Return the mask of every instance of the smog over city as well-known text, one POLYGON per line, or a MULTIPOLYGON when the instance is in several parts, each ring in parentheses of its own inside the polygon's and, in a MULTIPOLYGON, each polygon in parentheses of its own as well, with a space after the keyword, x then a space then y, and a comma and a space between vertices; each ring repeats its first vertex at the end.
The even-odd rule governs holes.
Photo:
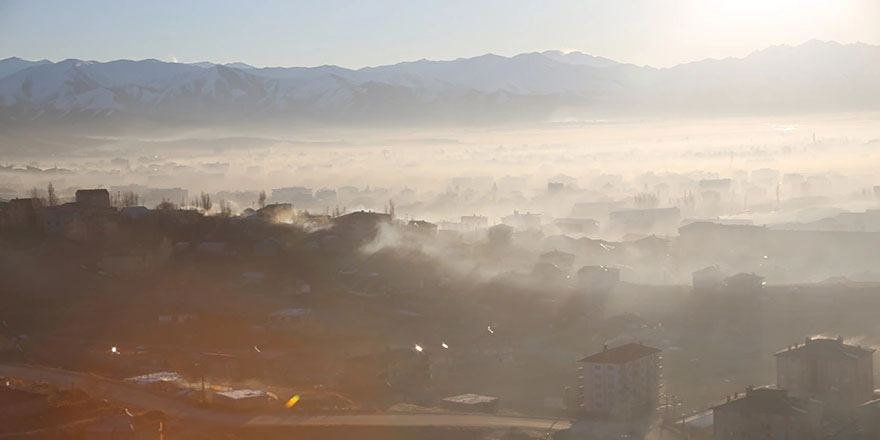
POLYGON ((880 338, 880 3, 870 0, 674 1, 511 1, 143 2, 0 1, 0 439, 235 439, 763 439, 880 440, 880 371, 873 366, 880 338))

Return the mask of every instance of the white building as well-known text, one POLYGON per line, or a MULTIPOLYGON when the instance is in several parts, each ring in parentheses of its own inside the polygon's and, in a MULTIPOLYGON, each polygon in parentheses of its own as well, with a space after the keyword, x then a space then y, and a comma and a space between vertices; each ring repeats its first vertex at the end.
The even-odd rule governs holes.
POLYGON ((605 348, 600 352, 582 359, 583 395, 583 407, 586 412, 601 413, 620 418, 628 418, 632 415, 652 409, 658 404, 660 380, 660 350, 637 343, 630 343, 611 349, 605 348))

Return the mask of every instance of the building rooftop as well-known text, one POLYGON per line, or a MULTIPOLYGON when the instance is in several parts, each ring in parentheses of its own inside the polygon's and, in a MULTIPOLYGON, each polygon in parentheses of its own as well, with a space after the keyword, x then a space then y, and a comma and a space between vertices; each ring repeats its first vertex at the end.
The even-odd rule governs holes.
POLYGON ((365 211, 361 210, 347 213, 333 218, 335 222, 352 220, 357 221, 367 219, 379 221, 391 221, 391 214, 380 213, 369 211, 365 211))
POLYGON ((268 393, 262 390, 250 389, 236 389, 238 390, 233 390, 218 392, 216 394, 227 398, 236 400, 241 399, 255 398, 268 397, 268 393))
POLYGON ((410 226, 420 228, 424 227, 425 228, 436 228, 437 226, 436 224, 422 220, 410 220, 408 224, 410 226))
POLYGON ((461 395, 444 398, 443 401, 464 404, 470 405, 488 403, 494 402, 499 399, 495 397, 469 393, 461 395))
POLYGON ((173 372, 158 372, 154 373, 127 378, 125 380, 137 383, 139 385, 144 385, 151 384, 169 382, 167 383, 179 382, 183 380, 182 376, 180 374, 173 372))
POLYGON ((693 272, 693 275, 698 275, 715 276, 713 275, 721 276, 722 272, 718 266, 712 265, 714 266, 709 266, 699 270, 693 272))
POLYGON ((712 411, 708 410, 688 417, 683 421, 685 426, 691 428, 704 429, 712 427, 714 423, 714 415, 712 411))
POLYGON ((80 189, 76 191, 76 194, 85 194, 83 195, 92 194, 101 195, 105 194, 109 195, 109 191, 106 189, 80 189))
POLYGON ((630 343, 610 349, 604 349, 600 352, 580 360, 579 362, 599 363, 610 364, 621 364, 629 362, 658 353, 662 350, 647 346, 640 343, 630 343))
POLYGON ((808 338, 805 339, 805 343, 793 346, 775 353, 775 356, 782 357, 795 357, 807 359, 835 359, 839 360, 852 359, 857 359, 873 355, 874 350, 859 346, 849 345, 844 343, 840 336, 836 339, 824 338, 808 338))
POLYGON ((764 279, 762 276, 752 273, 739 273, 728 277, 723 280, 727 283, 730 284, 741 282, 760 281, 764 279))
POLYGON ((599 265, 589 265, 581 267, 578 271, 578 273, 597 272, 603 272, 620 271, 620 268, 616 267, 607 266, 599 265))
POLYGON ((554 249, 553 251, 547 252, 541 255, 540 256, 540 257, 545 258, 571 258, 575 257, 575 255, 567 252, 556 250, 554 249))
POLYGON ((760 413, 765 414, 788 415, 805 414, 809 412, 807 408, 806 401, 788 396, 787 391, 767 388, 749 389, 743 397, 729 401, 713 407, 712 410, 725 410, 743 413, 760 413))

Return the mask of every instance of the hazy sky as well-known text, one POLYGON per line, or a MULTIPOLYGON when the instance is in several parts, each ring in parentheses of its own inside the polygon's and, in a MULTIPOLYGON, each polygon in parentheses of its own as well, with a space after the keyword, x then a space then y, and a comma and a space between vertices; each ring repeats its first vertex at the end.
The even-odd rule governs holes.
POLYGON ((15 56, 30 59, 84 58, 97 60, 158 58, 164 60, 229 62, 240 61, 259 66, 279 66, 335 64, 347 67, 388 64, 421 58, 448 59, 492 53, 507 55, 547 49, 576 50, 631 63, 664 66, 711 57, 744 56, 752 51, 776 44, 799 44, 811 39, 880 44, 880 0, 372 0, 245 1, 193 0, 58 0, 0 0, 0 58, 15 56))

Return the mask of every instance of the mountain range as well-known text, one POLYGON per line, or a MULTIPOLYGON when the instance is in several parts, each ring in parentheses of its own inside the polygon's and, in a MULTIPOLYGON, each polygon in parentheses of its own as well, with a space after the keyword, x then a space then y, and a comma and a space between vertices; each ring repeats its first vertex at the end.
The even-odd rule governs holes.
POLYGON ((505 57, 491 54, 447 61, 422 60, 353 70, 336 66, 259 68, 242 63, 172 63, 155 60, 98 62, 70 59, 58 62, 28 61, 17 58, 0 59, 0 124, 5 126, 73 121, 77 123, 93 121, 191 124, 227 124, 232 122, 301 123, 376 123, 550 120, 559 118, 683 114, 711 115, 874 110, 880 108, 880 46, 813 41, 797 46, 774 46, 740 58, 699 61, 664 69, 626 64, 577 52, 544 51, 505 57))

